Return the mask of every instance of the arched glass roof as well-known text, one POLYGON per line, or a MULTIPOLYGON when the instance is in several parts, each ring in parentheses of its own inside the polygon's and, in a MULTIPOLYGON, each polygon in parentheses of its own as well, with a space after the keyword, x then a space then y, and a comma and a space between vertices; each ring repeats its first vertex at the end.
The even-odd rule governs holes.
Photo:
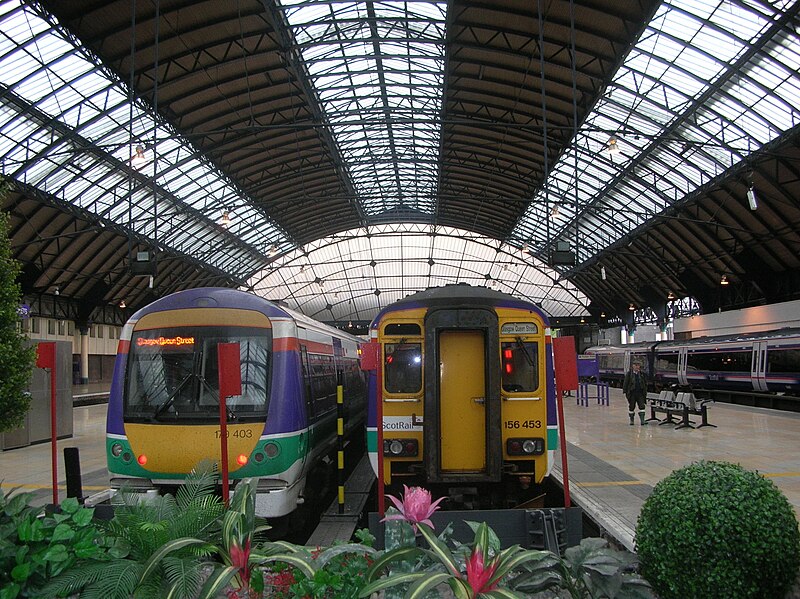
MULTIPOLYGON (((607 307, 616 297, 586 276, 601 254, 721 182, 752 181, 752 160, 797 133, 800 120, 798 1, 678 0, 469 3, 465 2, 305 0, 190 2, 156 3, 0 0, 0 168, 27 193, 102 227, 111 225, 156 249, 230 280, 288 297, 320 318, 354 316, 410 289, 454 281, 497 281, 501 289, 542 302, 564 302, 564 308, 544 307, 551 315, 582 314, 590 292, 607 307), (328 272, 348 262, 325 255, 325 245, 340 248, 359 237, 376 255, 350 312, 313 296, 313 289, 292 270, 304 252, 321 259, 315 279, 351 284, 351 275, 328 272), (547 269, 552 249, 561 241, 570 242, 578 264, 547 269), (444 274, 459 239, 470 242, 462 266, 444 274), (566 278, 582 286, 557 295, 554 281, 566 278), (408 265, 393 256, 390 243, 410 252, 408 265), (434 264, 426 275, 417 270, 424 252, 434 264), (430 246, 414 239, 433 230, 430 246), (520 256, 519 263, 497 261, 496 256, 520 256), (612 136, 618 153, 605 151, 612 136)), ((718 251, 693 281, 713 281, 726 246, 717 243, 718 251)), ((765 228, 786 220, 778 210, 768 218, 756 215, 765 228)), ((627 292, 642 297, 655 294, 636 280, 627 292)), ((697 260, 687 257, 668 274, 674 279, 697 260)), ((164 275, 162 292, 181 285, 164 275)), ((780 252, 776 266, 791 262, 780 252)))
POLYGON ((716 0, 676 0, 663 3, 636 43, 566 151, 557 162, 515 230, 514 238, 529 239, 538 252, 547 247, 553 238, 569 239, 577 249, 581 263, 671 206, 693 195, 701 188, 747 160, 748 156, 800 123, 800 44, 796 36, 775 35, 792 12, 782 13, 795 2, 767 4, 759 2, 720 2, 716 0), (616 139, 616 153, 606 151, 611 137, 616 139), (553 234, 541 224, 552 220, 553 234))
POLYGON ((379 225, 318 240, 282 256, 248 282, 247 288, 270 299, 284 301, 290 307, 323 321, 370 321, 380 309, 414 292, 432 287, 463 282, 473 285, 489 287, 535 302, 553 317, 588 315, 586 296, 567 281, 559 281, 556 272, 527 253, 501 242, 458 229, 417 225, 379 225))

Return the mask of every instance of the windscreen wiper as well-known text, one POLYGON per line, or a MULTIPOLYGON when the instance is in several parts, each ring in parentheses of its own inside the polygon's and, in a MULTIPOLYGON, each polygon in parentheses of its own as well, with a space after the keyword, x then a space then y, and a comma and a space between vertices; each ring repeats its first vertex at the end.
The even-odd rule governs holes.
POLYGON ((195 375, 191 372, 184 377, 184 378, 162 404, 158 406, 152 416, 153 419, 158 419, 160 415, 173 405, 175 399, 187 384, 195 375))

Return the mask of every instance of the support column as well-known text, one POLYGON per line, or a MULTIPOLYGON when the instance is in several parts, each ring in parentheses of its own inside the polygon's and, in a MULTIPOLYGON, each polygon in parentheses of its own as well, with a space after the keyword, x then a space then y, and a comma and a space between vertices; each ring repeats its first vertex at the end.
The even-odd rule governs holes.
POLYGON ((80 384, 85 385, 89 383, 89 325, 79 325, 80 339, 80 354, 80 384))

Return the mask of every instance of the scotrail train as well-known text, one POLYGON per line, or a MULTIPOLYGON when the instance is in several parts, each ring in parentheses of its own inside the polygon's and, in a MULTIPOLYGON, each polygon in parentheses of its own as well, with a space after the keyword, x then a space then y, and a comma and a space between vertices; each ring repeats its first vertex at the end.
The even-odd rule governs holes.
POLYGON ((279 517, 293 512, 304 495, 309 472, 336 447, 337 375, 343 383, 346 432, 363 430, 366 410, 366 385, 359 364, 359 339, 254 295, 229 289, 203 288, 174 293, 136 312, 124 327, 119 344, 109 402, 107 425, 107 458, 112 487, 145 492, 179 484, 200 461, 220 462, 220 430, 217 343, 238 343, 241 368, 241 394, 227 399, 228 463, 232 484, 244 477, 258 478, 257 513, 265 517, 279 517))
POLYGON ((698 338, 684 341, 646 342, 617 346, 595 346, 587 349, 586 354, 596 354, 601 377, 611 381, 620 381, 633 359, 638 359, 650 379, 660 386, 675 384, 688 385, 705 389, 761 393, 768 392, 800 395, 800 329, 787 328, 768 332, 698 338))
POLYGON ((547 317, 536 305, 486 288, 458 284, 418 292, 387 307, 371 323, 371 342, 375 342, 376 368, 369 376, 368 450, 376 473, 381 471, 386 486, 420 484, 434 491, 435 496, 450 495, 452 505, 471 495, 468 507, 505 507, 525 501, 540 492, 537 485, 549 474, 558 437, 550 331, 547 317), (378 422, 382 429, 382 445, 378 447, 378 422))

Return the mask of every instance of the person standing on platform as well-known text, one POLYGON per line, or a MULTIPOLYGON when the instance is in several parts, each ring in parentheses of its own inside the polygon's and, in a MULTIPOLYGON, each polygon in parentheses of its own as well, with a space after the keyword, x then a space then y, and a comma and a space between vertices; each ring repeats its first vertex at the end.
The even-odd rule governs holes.
POLYGON ((628 400, 629 410, 629 421, 630 425, 634 425, 635 410, 638 405, 640 421, 642 425, 646 425, 645 416, 645 404, 647 385, 645 374, 641 370, 641 366, 640 362, 633 362, 631 369, 625 375, 623 383, 623 392, 628 400))

